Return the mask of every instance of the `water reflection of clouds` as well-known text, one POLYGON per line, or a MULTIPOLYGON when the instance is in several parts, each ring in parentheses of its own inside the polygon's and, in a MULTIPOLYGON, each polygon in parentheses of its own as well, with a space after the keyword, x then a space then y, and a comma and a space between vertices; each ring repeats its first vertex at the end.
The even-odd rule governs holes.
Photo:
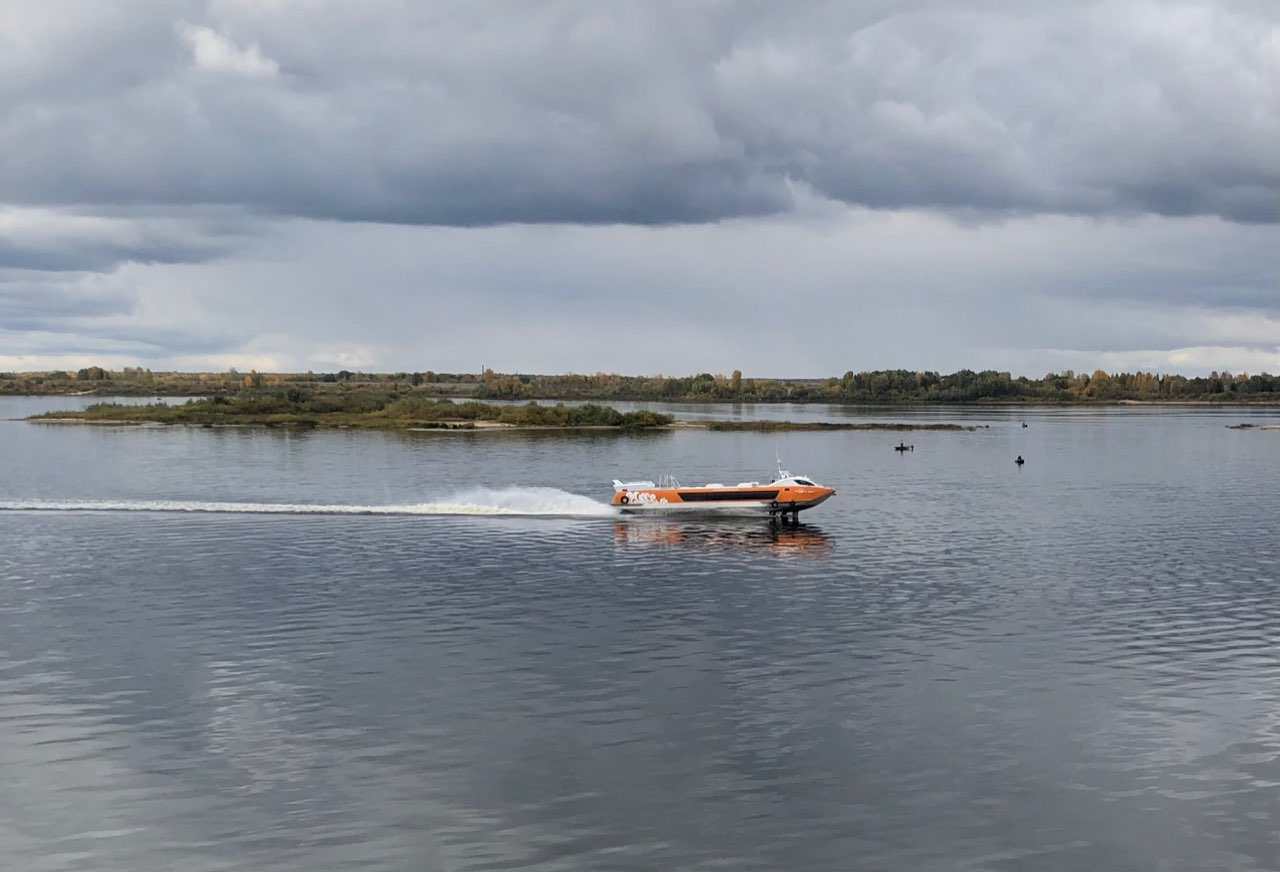
POLYGON ((241 663, 221 661, 211 664, 207 692, 212 708, 207 729, 206 746, 209 752, 220 757, 245 776, 238 789, 247 792, 258 792, 279 784, 303 780, 316 765, 318 752, 301 725, 302 713, 306 710, 303 686, 282 679, 280 673, 288 671, 288 665, 282 662, 261 661, 241 663))
POLYGON ((73 858, 92 858, 94 869, 138 868, 136 858, 145 856, 159 867, 174 868, 188 857, 174 851, 172 807, 162 807, 163 777, 137 762, 140 755, 131 735, 111 714, 111 707, 122 701, 123 695, 106 692, 91 699, 82 695, 78 676, 59 670, 35 671, 32 661, 19 661, 0 656, 0 720, 8 725, 0 734, 0 833, 0 863, 1 867, 35 870, 68 869, 73 858))
POLYGON ((685 547, 702 550, 717 550, 763 552, 783 556, 791 555, 811 557, 827 554, 831 546, 830 537, 819 528, 809 525, 772 525, 758 521, 735 524, 696 523, 646 519, 615 520, 614 527, 614 542, 618 548, 637 547, 670 548, 685 547))

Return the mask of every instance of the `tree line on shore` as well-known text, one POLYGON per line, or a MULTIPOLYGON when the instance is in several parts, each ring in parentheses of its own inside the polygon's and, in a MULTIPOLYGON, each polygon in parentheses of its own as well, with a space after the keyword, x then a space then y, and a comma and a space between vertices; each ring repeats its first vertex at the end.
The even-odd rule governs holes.
POLYGON ((380 390, 398 395, 511 400, 523 399, 694 402, 814 402, 860 404, 1007 402, 1070 403, 1133 401, 1183 401, 1254 402, 1280 401, 1280 375, 1220 372, 1194 377, 1143 372, 1050 373, 1037 380, 988 369, 980 372, 964 369, 947 375, 931 371, 877 370, 821 379, 748 379, 736 370, 728 376, 704 373, 688 376, 629 376, 609 373, 548 375, 495 373, 491 368, 477 374, 422 372, 364 373, 344 370, 334 373, 241 373, 235 370, 217 373, 154 372, 138 367, 115 372, 94 366, 72 372, 0 373, 0 393, 16 394, 181 395, 235 395, 245 391, 307 389, 318 395, 380 390))
POLYGON ((1203 378, 1149 373, 1076 373, 1070 370, 1033 379, 990 370, 978 372, 966 369, 945 375, 930 371, 886 370, 843 374, 840 378, 804 380, 746 379, 736 370, 728 377, 706 373, 687 377, 597 375, 534 376, 485 374, 476 396, 513 399, 523 397, 614 399, 668 401, 811 402, 862 404, 1001 402, 1041 402, 1054 403, 1199 400, 1244 401, 1280 400, 1280 376, 1218 373, 1203 378))

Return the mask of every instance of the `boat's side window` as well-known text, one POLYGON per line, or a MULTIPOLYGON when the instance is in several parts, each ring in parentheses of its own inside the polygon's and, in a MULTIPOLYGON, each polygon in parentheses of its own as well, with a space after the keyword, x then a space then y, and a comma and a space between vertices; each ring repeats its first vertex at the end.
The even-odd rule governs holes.
POLYGON ((806 479, 800 478, 794 479, 799 485, 812 487, 816 486, 813 482, 806 479))

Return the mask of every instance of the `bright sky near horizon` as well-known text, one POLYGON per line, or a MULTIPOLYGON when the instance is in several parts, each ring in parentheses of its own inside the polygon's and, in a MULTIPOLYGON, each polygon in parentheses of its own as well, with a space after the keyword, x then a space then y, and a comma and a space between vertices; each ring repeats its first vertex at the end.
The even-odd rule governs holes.
POLYGON ((0 370, 141 366, 157 369, 372 370, 668 373, 743 371, 747 376, 816 377, 870 369, 998 369, 1032 377, 1058 370, 1280 371, 1280 5, 1262 0, 992 3, 988 0, 853 0, 846 2, 385 0, 0 0, 0 370))

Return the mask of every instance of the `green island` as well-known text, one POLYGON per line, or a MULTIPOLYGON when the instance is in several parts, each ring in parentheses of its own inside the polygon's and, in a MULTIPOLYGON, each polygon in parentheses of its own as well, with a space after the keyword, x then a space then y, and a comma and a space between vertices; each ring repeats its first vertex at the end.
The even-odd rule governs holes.
POLYGON ((1038 378, 1016 377, 1007 372, 960 370, 946 375, 931 371, 880 370, 809 379, 747 378, 737 369, 728 375, 705 373, 687 376, 638 376, 607 373, 548 375, 496 372, 487 368, 477 373, 443 373, 432 371, 371 373, 343 370, 333 373, 185 372, 162 372, 134 366, 115 371, 92 365, 76 371, 0 372, 0 395, 50 395, 232 397, 246 391, 299 389, 316 396, 338 397, 340 405, 348 405, 348 395, 361 393, 463 400, 556 400, 601 403, 629 401, 720 403, 812 403, 858 405, 928 404, 1085 404, 1152 403, 1280 404, 1280 375, 1217 372, 1201 377, 1143 372, 1053 372, 1038 378))
POLYGON ((246 426, 396 430, 486 430, 541 429, 545 430, 698 428, 717 431, 943 430, 972 430, 976 427, 933 423, 799 422, 768 420, 746 421, 675 421, 674 416, 645 410, 623 412, 602 405, 499 404, 360 392, 316 396, 296 387, 280 391, 248 389, 230 397, 220 395, 171 404, 162 402, 141 404, 98 403, 79 411, 52 411, 27 418, 32 422, 135 425, 246 426))
POLYGON ((56 411, 30 417, 29 421, 55 423, 155 424, 209 426, 252 426, 312 428, 463 430, 528 428, 559 429, 611 428, 629 430, 663 427, 673 424, 673 416, 646 411, 623 412, 601 405, 499 405, 475 401, 455 402, 451 400, 358 392, 335 396, 311 394, 295 387, 283 391, 247 390, 229 397, 219 395, 172 404, 156 403, 133 405, 100 402, 80 411, 56 411))

